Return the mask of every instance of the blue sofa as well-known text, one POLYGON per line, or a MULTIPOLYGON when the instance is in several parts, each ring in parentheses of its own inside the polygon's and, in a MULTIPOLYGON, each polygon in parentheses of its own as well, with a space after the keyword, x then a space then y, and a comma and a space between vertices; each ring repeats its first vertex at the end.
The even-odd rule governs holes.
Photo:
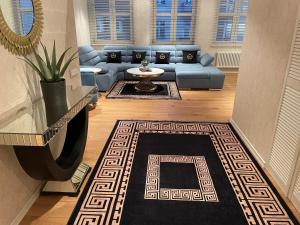
POLYGON ((156 80, 172 80, 176 81, 179 88, 215 89, 222 89, 224 84, 224 73, 212 65, 204 66, 200 65, 201 52, 200 47, 196 45, 158 45, 146 46, 130 45, 126 46, 116 45, 109 45, 98 51, 90 46, 85 46, 79 47, 79 58, 81 67, 98 67, 102 69, 102 74, 96 75, 95 80, 98 87, 99 91, 108 91, 114 83, 119 80, 135 80, 136 78, 127 73, 127 69, 140 66, 140 64, 131 64, 133 50, 134 51, 146 51, 146 59, 150 60, 150 66, 164 69, 165 73, 156 80), (198 52, 197 63, 193 64, 186 64, 182 63, 183 59, 183 50, 197 50, 198 52), (157 51, 164 52, 170 52, 170 64, 155 64, 155 56, 157 51), (122 59, 122 63, 106 63, 107 56, 107 52, 111 52, 113 51, 121 51, 122 59))

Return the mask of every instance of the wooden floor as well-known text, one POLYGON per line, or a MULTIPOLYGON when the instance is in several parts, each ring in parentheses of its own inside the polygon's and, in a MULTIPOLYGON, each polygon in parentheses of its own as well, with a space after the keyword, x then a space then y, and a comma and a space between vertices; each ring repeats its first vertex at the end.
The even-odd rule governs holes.
MULTIPOLYGON (((139 120, 170 120, 193 121, 227 121, 231 118, 234 100, 237 76, 232 74, 226 74, 224 90, 220 91, 181 91, 182 101, 174 100, 115 100, 110 99, 106 100, 103 94, 99 101, 96 109, 90 112, 90 118, 88 140, 84 160, 87 164, 94 166, 112 130, 116 120, 128 119, 139 120)), ((21 223, 21 225, 65 225, 76 203, 78 198, 71 197, 51 196, 40 196, 21 223)))

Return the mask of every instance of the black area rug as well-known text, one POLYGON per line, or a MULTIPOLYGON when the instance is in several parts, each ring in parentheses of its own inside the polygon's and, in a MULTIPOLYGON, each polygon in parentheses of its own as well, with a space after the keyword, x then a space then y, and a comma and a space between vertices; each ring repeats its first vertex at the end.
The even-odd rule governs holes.
POLYGON ((223 123, 133 121, 132 121, 118 121, 73 212, 68 224, 85 225, 240 225, 285 225, 298 224, 294 217, 273 186, 236 135, 229 124, 223 123))
POLYGON ((160 99, 167 99, 180 100, 181 98, 176 82, 172 81, 158 81, 152 82, 158 86, 158 87, 156 91, 147 93, 145 92, 137 92, 135 89, 135 85, 139 82, 137 81, 118 81, 113 87, 109 93, 106 97, 106 98, 111 99, 117 99, 115 98, 124 99, 147 99, 151 100, 160 99))

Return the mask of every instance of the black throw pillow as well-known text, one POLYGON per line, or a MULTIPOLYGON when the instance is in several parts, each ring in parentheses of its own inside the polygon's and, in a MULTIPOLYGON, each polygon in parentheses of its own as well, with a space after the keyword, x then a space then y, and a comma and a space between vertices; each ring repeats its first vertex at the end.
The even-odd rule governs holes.
POLYGON ((170 58, 170 52, 156 52, 156 59, 155 63, 158 64, 169 64, 170 58))
POLYGON ((122 59, 121 56, 121 51, 117 51, 119 52, 108 52, 107 55, 107 63, 121 63, 122 59))
POLYGON ((143 61, 141 60, 144 60, 146 56, 146 52, 134 51, 132 53, 132 59, 131 63, 134 64, 139 64, 143 61))
POLYGON ((197 63, 197 51, 191 51, 183 50, 183 63, 188 63, 192 64, 193 63, 197 63))

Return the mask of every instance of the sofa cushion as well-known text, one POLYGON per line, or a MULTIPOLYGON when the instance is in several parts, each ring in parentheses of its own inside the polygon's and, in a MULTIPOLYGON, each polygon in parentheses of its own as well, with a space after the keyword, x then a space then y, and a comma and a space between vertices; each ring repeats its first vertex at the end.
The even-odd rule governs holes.
POLYGON ((170 60, 170 52, 156 52, 155 63, 156 64, 169 64, 170 60))
POLYGON ((197 51, 197 63, 200 63, 201 50, 199 46, 197 45, 178 45, 174 46, 176 47, 176 52, 175 57, 176 63, 182 63, 183 61, 183 51, 197 51))
POLYGON ((201 57, 200 62, 203 66, 207 66, 212 65, 210 64, 214 61, 214 57, 207 53, 202 56, 201 57))
MULTIPOLYGON (((138 67, 141 65, 139 64, 134 64, 123 62, 121 63, 106 63, 106 67, 104 67, 110 69, 108 70, 113 70, 117 72, 124 72, 128 69, 131 68, 138 67)), ((98 66, 100 67, 104 64, 102 63, 98 64, 98 66)))
POLYGON ((83 47, 79 47, 79 55, 80 65, 93 66, 101 62, 101 59, 98 53, 95 49, 90 46, 81 46, 83 47))
POLYGON ((117 65, 118 72, 125 72, 127 69, 135 67, 135 65, 140 65, 138 64, 126 63, 122 63, 117 65))
POLYGON ((176 76, 179 77, 183 77, 186 79, 208 79, 210 78, 210 74, 209 69, 210 68, 204 67, 200 64, 188 64, 190 65, 182 64, 176 64, 176 76))
POLYGON ((139 64, 145 59, 146 55, 146 51, 132 51, 132 58, 131 63, 135 64, 139 64))
POLYGON ((107 72, 107 73, 112 72, 112 73, 116 73, 118 72, 118 68, 119 67, 115 66, 119 64, 111 63, 111 64, 109 63, 101 62, 96 65, 95 66, 95 67, 100 68, 107 72))
POLYGON ((165 64, 160 64, 150 63, 149 66, 152 67, 163 69, 165 72, 175 72, 176 63, 175 65, 175 63, 165 64))
POLYGON ((104 74, 108 73, 108 69, 103 67, 99 67, 101 70, 102 71, 98 74, 104 74))
POLYGON ((184 50, 183 51, 183 63, 185 63, 192 64, 197 63, 197 51, 195 50, 190 51, 184 50))
POLYGON ((101 62, 106 62, 106 52, 103 50, 99 50, 97 51, 100 58, 101 58, 101 62))
POLYGON ((142 52, 146 52, 145 60, 146 58, 149 62, 150 61, 151 47, 148 45, 129 45, 127 48, 127 61, 125 62, 132 62, 132 59, 133 51, 142 52))
POLYGON ((155 63, 156 59, 156 52, 169 52, 170 54, 170 61, 168 62, 173 63, 175 63, 175 54, 176 50, 175 45, 155 45, 151 46, 151 62, 154 63, 155 63))
POLYGON ((210 72, 209 73, 212 77, 215 76, 224 76, 224 72, 223 72, 214 66, 211 65, 209 66, 204 67, 206 71, 210 72))
MULTIPOLYGON (((82 66, 81 64, 80 68, 89 68, 87 69, 92 68, 98 68, 102 70, 96 74, 105 74, 109 71, 108 70, 105 66, 100 65, 102 66, 99 66, 95 65, 91 67, 92 66, 83 66, 85 65, 82 66)), ((89 71, 88 69, 87 71, 89 71)))
POLYGON ((107 52, 107 63, 119 63, 123 62, 120 60, 122 60, 121 55, 121 51, 114 51, 112 52, 107 52))
POLYGON ((102 49, 104 56, 104 60, 101 60, 106 62, 107 58, 107 53, 110 52, 114 52, 121 51, 121 54, 122 58, 121 62, 127 62, 127 46, 121 45, 106 45, 105 47, 104 45, 103 51, 102 49))

